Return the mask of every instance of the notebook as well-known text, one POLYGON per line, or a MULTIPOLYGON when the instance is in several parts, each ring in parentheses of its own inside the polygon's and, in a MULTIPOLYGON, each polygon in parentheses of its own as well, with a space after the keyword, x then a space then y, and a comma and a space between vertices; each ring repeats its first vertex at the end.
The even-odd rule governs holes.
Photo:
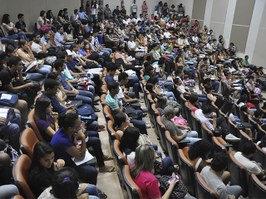
POLYGON ((96 161, 95 157, 90 154, 88 150, 87 149, 84 157, 82 160, 77 160, 77 159, 73 157, 72 159, 77 166, 79 166, 85 163, 90 164, 96 163, 96 161))

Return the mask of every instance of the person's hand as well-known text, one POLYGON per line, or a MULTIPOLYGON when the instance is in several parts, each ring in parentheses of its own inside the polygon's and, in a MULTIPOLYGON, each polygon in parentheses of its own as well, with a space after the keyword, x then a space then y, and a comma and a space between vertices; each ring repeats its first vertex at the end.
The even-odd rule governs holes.
POLYGON ((79 92, 77 89, 73 89, 72 92, 72 93, 77 95, 79 92))
POLYGON ((217 115, 214 111, 213 113, 213 118, 216 118, 217 116, 217 115))
POLYGON ((61 169, 63 166, 64 168, 65 162, 63 159, 58 159, 54 164, 54 169, 57 170, 61 169))
POLYGON ((169 188, 172 187, 172 189, 179 180, 176 176, 174 172, 172 175, 172 178, 168 181, 169 183, 169 188))
POLYGON ((78 131, 76 134, 76 137, 81 139, 85 139, 86 136, 85 135, 82 131, 78 131))
POLYGON ((6 122, 6 118, 2 117, 0 117, 0 124, 5 124, 6 122))
POLYGON ((228 195, 228 199, 235 199, 235 196, 233 195, 228 195))

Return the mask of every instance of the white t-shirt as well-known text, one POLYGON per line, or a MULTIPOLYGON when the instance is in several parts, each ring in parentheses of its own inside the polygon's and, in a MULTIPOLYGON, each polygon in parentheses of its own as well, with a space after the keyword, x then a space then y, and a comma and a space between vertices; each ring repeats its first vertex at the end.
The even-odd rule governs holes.
POLYGON ((208 129, 213 130, 214 130, 213 124, 211 124, 209 120, 207 119, 209 118, 206 118, 202 111, 202 109, 197 109, 195 112, 195 116, 199 121, 200 119, 200 122, 206 125, 208 129))
POLYGON ((262 171, 262 170, 258 164, 257 163, 250 160, 244 156, 243 156, 241 152, 236 152, 234 155, 234 156, 239 163, 249 171, 247 172, 249 172, 256 175, 260 174, 262 171))
POLYGON ((39 44, 35 42, 32 42, 31 48, 33 52, 38 53, 40 53, 42 50, 42 46, 39 44))
POLYGON ((128 41, 128 43, 127 44, 129 49, 135 49, 137 46, 135 41, 128 41))

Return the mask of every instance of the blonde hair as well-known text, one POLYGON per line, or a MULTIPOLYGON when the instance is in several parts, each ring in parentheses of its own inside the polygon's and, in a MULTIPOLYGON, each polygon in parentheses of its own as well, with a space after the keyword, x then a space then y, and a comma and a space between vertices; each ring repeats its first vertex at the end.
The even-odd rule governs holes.
POLYGON ((132 170, 131 174, 133 178, 135 178, 139 175, 141 171, 149 171, 151 172, 153 170, 155 158, 155 151, 153 147, 151 145, 145 144, 146 145, 141 145, 136 148, 135 160, 135 164, 132 170))

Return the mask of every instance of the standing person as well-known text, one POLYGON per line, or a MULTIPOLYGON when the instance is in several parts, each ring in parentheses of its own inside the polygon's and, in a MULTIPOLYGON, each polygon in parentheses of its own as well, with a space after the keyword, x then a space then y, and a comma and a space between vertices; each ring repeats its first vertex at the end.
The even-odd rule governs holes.
POLYGON ((146 15, 148 11, 148 7, 146 1, 143 1, 142 8, 142 13, 144 17, 146 15))
POLYGON ((91 20, 92 23, 97 21, 98 12, 98 8, 99 6, 96 1, 97 0, 93 0, 91 4, 90 12, 91 20))
POLYGON ((137 16, 137 12, 138 6, 137 8, 136 0, 133 0, 133 2, 131 6, 131 12, 134 18, 135 17, 137 16))

